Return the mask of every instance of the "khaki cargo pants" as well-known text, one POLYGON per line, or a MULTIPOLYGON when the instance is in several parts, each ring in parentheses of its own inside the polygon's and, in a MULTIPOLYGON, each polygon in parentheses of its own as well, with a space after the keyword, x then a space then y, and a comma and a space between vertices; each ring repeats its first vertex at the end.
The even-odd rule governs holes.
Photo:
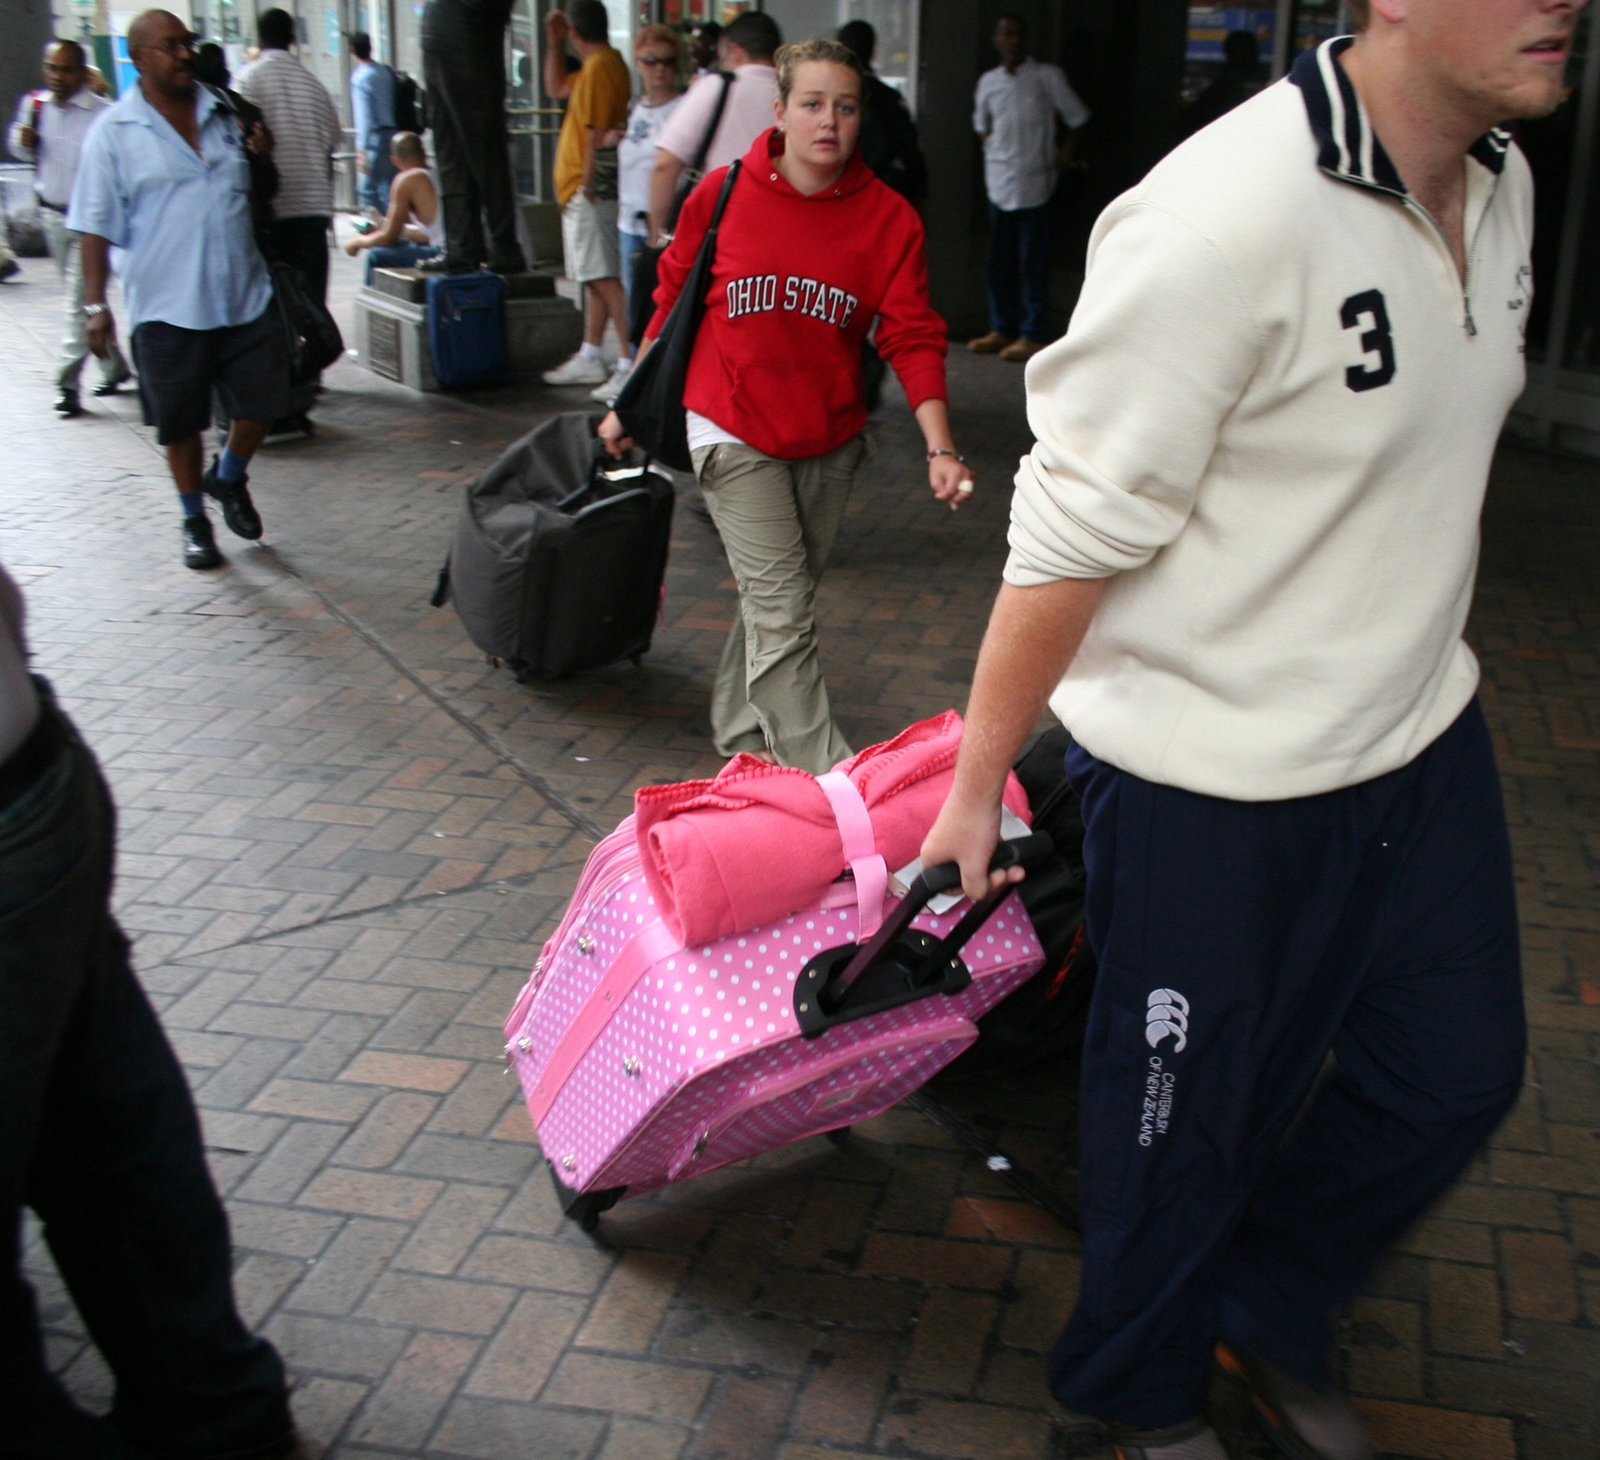
POLYGON ((872 452, 865 434, 824 455, 792 461, 775 459, 744 445, 724 443, 694 450, 694 466, 738 586, 738 612, 720 659, 712 698, 711 721, 715 748, 724 755, 769 749, 781 764, 820 774, 853 752, 833 720, 817 649, 814 596, 844 514, 855 473, 872 452))

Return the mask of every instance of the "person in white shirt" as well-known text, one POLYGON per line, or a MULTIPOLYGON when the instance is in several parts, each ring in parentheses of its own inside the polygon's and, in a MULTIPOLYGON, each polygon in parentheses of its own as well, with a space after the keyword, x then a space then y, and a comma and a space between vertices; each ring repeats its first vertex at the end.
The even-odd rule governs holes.
MULTIPOLYGON (((90 353, 84 308, 84 283, 79 235, 67 229, 66 218, 83 143, 91 126, 111 103, 96 95, 88 85, 85 51, 76 40, 52 40, 45 48, 43 65, 45 93, 33 92, 22 97, 7 140, 12 156, 35 166, 35 188, 49 250, 65 283, 64 329, 55 365, 56 410, 64 419, 81 415, 79 380, 84 363, 90 353)), ((105 359, 100 362, 100 378, 92 393, 99 398, 113 394, 133 375, 121 350, 113 341, 105 359)))
POLYGON ((650 182, 650 229, 652 246, 659 244, 673 217, 681 179, 705 145, 725 84, 729 90, 705 154, 702 172, 710 172, 743 157, 756 136, 771 126, 777 74, 772 60, 783 41, 777 23, 763 12, 747 11, 735 17, 723 30, 717 43, 720 64, 734 79, 728 84, 720 73, 705 74, 694 82, 657 140, 655 165, 650 182))
POLYGON ((993 42, 1002 64, 982 75, 976 88, 973 125, 982 138, 990 230, 987 282, 990 331, 968 342, 970 351, 1016 361, 1026 360, 1054 336, 1049 309, 1049 270, 1051 243, 1051 202, 1061 169, 1071 164, 1078 131, 1091 116, 1059 67, 1028 58, 1026 25, 1019 16, 1007 14, 998 19, 993 42), (1055 137, 1058 117, 1068 131, 1059 146, 1055 137))
MULTIPOLYGON (((634 262, 649 243, 649 193, 661 134, 680 103, 683 94, 679 79, 682 56, 680 33, 670 26, 658 24, 641 28, 634 40, 634 62, 643 89, 630 108, 626 125, 617 143, 618 165, 618 229, 623 283, 627 292, 631 338, 638 338, 648 320, 647 301, 637 296, 634 285, 634 262)), ((614 398, 600 395, 607 404, 614 398)))
POLYGON ((1487 474, 1504 419, 1523 388, 1532 223, 1532 172, 1502 122, 1555 110, 1584 0, 1357 0, 1348 7, 1360 31, 1303 52, 1290 73, 1176 148, 1098 220, 1069 331, 1027 365, 1028 420, 1038 440, 1017 471, 1008 560, 977 664, 952 791, 920 853, 925 864, 958 861, 970 896, 1015 877, 989 871, 1006 772, 1047 701, 1075 740, 1064 767, 1084 809, 1088 941, 1099 959, 1084 1051, 1080 1140, 1083 1276, 1077 1308, 1050 1357, 1050 1387, 1065 1409, 1111 1425, 1110 1443, 1129 1460, 1225 1460, 1204 1410, 1218 1359, 1279 1452, 1319 1460, 1373 1460, 1374 1448, 1328 1370, 1334 1317, 1358 1295, 1389 1248, 1459 1176, 1519 1095, 1526 1043, 1511 851, 1474 654, 1465 642, 1487 474))
POLYGON ((273 202, 272 244, 279 256, 302 272, 315 298, 325 301, 329 262, 328 236, 333 212, 332 157, 342 144, 343 130, 330 95, 289 50, 296 38, 295 19, 283 9, 263 10, 256 23, 262 53, 238 75, 237 92, 260 109, 275 140, 273 155, 280 181, 273 202))
POLYGON ((392 136, 389 160, 392 165, 389 209, 382 224, 372 233, 347 240, 343 248, 352 257, 368 251, 364 281, 370 285, 373 268, 407 268, 440 255, 446 237, 438 173, 428 167, 424 145, 415 132, 397 132, 392 136))

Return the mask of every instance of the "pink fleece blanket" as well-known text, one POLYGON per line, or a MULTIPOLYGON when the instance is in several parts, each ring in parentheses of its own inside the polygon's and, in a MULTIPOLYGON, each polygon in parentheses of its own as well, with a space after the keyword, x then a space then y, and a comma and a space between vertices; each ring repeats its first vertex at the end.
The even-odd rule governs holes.
MULTIPOLYGON (((801 770, 772 766, 743 753, 733 758, 714 779, 645 787, 635 793, 635 811, 639 849, 649 887, 669 929, 686 945, 706 943, 760 926, 816 904, 847 865, 834 813, 816 778, 801 770)), ((871 820, 877 848, 891 873, 914 859, 949 790, 963 725, 953 710, 910 727, 890 741, 870 747, 836 766, 857 786, 871 820)), ((1012 774, 1003 797, 1007 807, 1031 822, 1026 793, 1012 774)))

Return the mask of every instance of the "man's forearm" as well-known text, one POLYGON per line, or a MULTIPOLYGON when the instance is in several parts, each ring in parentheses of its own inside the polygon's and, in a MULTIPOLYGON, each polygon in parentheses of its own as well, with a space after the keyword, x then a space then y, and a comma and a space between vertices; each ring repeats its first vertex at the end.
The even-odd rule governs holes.
POLYGON ((1105 579, 1065 579, 1033 587, 1001 584, 982 644, 965 718, 966 725, 951 794, 973 804, 998 804, 1011 764, 1042 713, 1049 696, 1077 652, 1104 591, 1105 579))
POLYGON ((678 183, 686 164, 672 153, 658 148, 651 177, 649 195, 649 236, 652 246, 658 245, 663 231, 667 228, 678 183))
POLYGON ((81 236, 81 261, 84 283, 84 303, 106 303, 106 291, 109 275, 109 241, 102 236, 84 232, 81 236))

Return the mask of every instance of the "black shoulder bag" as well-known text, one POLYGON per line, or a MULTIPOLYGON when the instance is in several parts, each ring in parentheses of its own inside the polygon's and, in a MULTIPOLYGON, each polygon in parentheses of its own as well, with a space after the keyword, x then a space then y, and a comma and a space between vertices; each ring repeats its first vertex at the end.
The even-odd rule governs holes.
POLYGON ((241 146, 250 169, 252 212, 256 245, 267 265, 273 289, 273 302, 269 307, 275 311, 288 340, 292 383, 299 385, 314 379, 341 356, 345 346, 338 325, 324 304, 313 297, 301 272, 276 255, 270 232, 270 201, 278 186, 278 171, 270 157, 259 156, 246 146, 252 126, 264 120, 261 111, 244 98, 222 88, 207 85, 221 109, 233 117, 241 136, 241 146))
POLYGON ((658 336, 633 369, 613 407, 625 430, 651 457, 679 471, 693 470, 688 446, 684 394, 690 360, 706 304, 720 223, 742 164, 736 161, 730 166, 690 272, 658 336))

